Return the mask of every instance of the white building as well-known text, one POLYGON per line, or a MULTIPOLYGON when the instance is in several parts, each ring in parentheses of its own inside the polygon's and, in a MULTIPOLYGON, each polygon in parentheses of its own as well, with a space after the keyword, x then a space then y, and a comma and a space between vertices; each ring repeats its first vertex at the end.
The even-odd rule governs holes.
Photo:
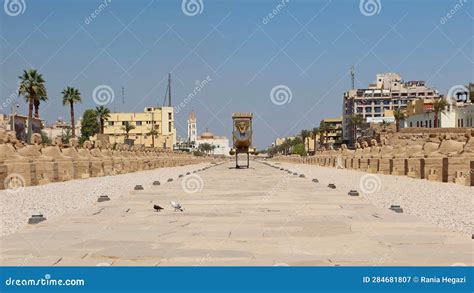
POLYGON ((230 149, 229 145, 229 141, 227 137, 221 136, 215 136, 210 132, 206 130, 207 131, 203 133, 199 136, 198 137, 196 141, 196 148, 199 148, 199 145, 207 143, 207 144, 211 145, 214 149, 211 154, 220 155, 224 155, 229 156, 230 149))
POLYGON ((187 133, 188 141, 191 142, 195 142, 197 139, 197 125, 196 116, 194 111, 191 111, 188 116, 187 125, 188 123, 188 129, 187 133))
MULTIPOLYGON (((474 115, 474 104, 470 103, 457 103, 447 107, 445 111, 439 114, 438 120, 439 122, 439 128, 467 127, 474 127, 473 121, 474 115)), ((406 128, 411 127, 434 128, 434 111, 426 111, 425 113, 421 113, 409 116, 401 123, 402 127, 406 128)))

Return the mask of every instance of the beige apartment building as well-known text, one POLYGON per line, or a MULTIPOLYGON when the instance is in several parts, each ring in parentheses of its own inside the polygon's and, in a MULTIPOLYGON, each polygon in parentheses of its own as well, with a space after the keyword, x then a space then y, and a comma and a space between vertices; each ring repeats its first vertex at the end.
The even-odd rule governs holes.
POLYGON ((392 122, 391 117, 385 117, 385 114, 401 108, 406 108, 410 101, 422 98, 434 99, 439 97, 438 91, 431 87, 426 86, 424 81, 402 81, 400 76, 395 73, 386 73, 382 74, 377 74, 375 83, 369 84, 367 88, 356 89, 352 89, 344 93, 343 100, 343 141, 353 146, 353 129, 350 124, 350 115, 361 114, 367 123, 379 123, 383 121, 392 122))
POLYGON ((135 127, 128 133, 128 139, 132 140, 134 145, 144 145, 147 147, 155 147, 169 149, 173 149, 173 146, 176 142, 176 132, 174 120, 174 107, 146 107, 143 112, 111 113, 109 118, 104 127, 104 134, 108 135, 110 143, 124 143, 127 135, 125 129, 125 125, 128 124, 135 127), (151 133, 152 129, 156 130, 154 137, 151 133))
POLYGON ((342 117, 337 117, 339 118, 325 118, 321 120, 321 124, 323 123, 329 127, 329 131, 324 134, 324 142, 325 146, 327 146, 331 145, 335 148, 339 148, 343 142, 343 121, 342 117))

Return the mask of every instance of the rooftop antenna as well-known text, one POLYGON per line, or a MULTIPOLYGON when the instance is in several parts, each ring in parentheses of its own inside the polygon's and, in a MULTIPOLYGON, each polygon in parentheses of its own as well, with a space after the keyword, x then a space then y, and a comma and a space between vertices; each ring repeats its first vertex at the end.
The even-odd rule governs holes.
POLYGON ((163 106, 165 106, 167 97, 168 99, 168 107, 171 107, 171 75, 169 72, 168 77, 168 83, 165 94, 163 102, 163 106))
POLYGON ((168 107, 171 107, 171 75, 169 72, 168 77, 168 107))
POLYGON ((122 91, 122 103, 125 104, 125 89, 122 85, 121 89, 122 91))
POLYGON ((351 67, 350 75, 351 74, 352 89, 355 89, 355 68, 353 64, 351 67))

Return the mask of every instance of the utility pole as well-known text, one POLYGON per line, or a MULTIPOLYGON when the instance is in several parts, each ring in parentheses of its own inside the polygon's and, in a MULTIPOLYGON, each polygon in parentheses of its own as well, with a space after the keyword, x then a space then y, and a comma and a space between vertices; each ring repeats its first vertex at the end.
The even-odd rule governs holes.
POLYGON ((171 75, 169 72, 168 79, 168 107, 171 107, 172 106, 171 101, 171 75))
POLYGON ((355 89, 355 69, 354 65, 352 65, 350 74, 351 74, 352 89, 355 89))

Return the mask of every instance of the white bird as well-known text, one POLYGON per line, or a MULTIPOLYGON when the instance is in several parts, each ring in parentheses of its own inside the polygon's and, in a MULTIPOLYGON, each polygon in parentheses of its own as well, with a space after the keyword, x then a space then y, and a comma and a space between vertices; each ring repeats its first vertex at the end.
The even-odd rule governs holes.
POLYGON ((175 211, 179 210, 180 211, 184 211, 184 210, 180 204, 173 201, 171 201, 170 204, 175 210, 175 211))

